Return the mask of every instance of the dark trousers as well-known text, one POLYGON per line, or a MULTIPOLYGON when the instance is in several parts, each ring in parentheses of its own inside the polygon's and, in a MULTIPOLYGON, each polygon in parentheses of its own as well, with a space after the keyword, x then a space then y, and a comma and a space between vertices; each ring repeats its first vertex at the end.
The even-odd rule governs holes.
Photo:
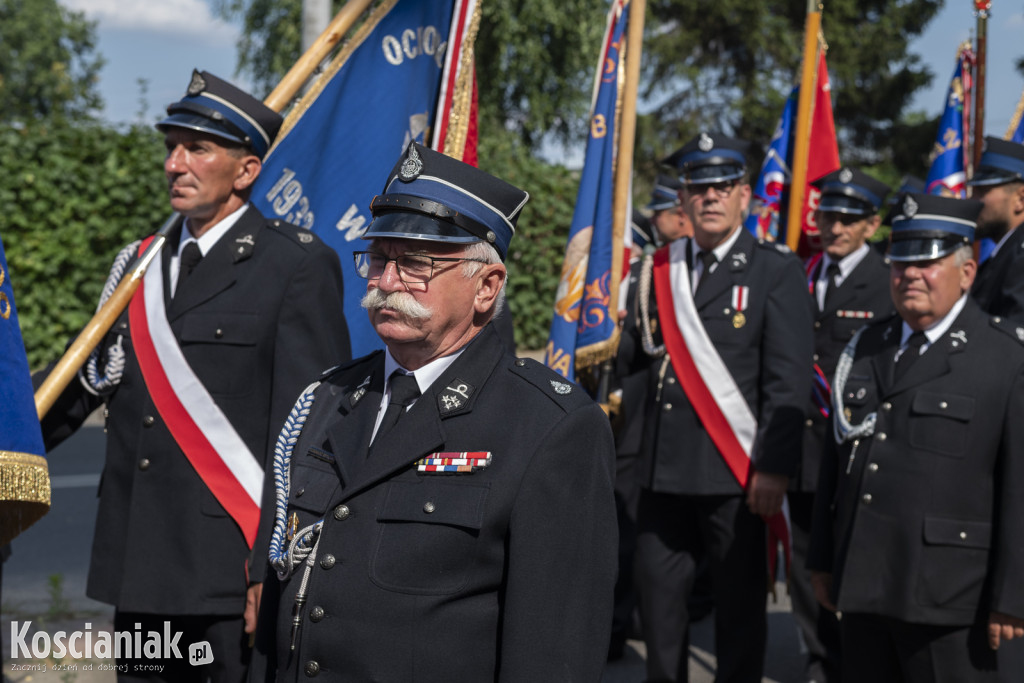
POLYGON ((164 623, 168 621, 170 633, 182 632, 178 645, 182 658, 149 658, 140 653, 133 653, 133 659, 117 658, 119 683, 147 682, 188 683, 243 683, 246 679, 251 652, 242 617, 228 617, 221 615, 203 615, 171 616, 115 611, 114 630, 120 632, 141 632, 144 644, 150 631, 163 635, 165 631, 164 623), (189 645, 206 641, 210 646, 204 653, 212 656, 213 662, 194 666, 190 660, 189 645))
POLYGON ((894 683, 980 683, 998 680, 996 673, 996 654, 987 647, 985 627, 980 624, 972 626, 941 626, 910 623, 882 616, 858 613, 844 613, 840 623, 843 657, 841 666, 843 683, 861 683, 867 681, 894 683))
POLYGON ((807 675, 810 680, 835 682, 839 681, 840 641, 838 620, 834 614, 820 607, 815 598, 810 581, 810 571, 805 567, 810 537, 814 498, 814 492, 789 492, 787 496, 790 510, 792 559, 789 586, 793 615, 808 650, 807 675))
POLYGON ((686 496, 656 493, 644 490, 640 496, 635 572, 640 602, 640 610, 647 650, 648 681, 688 681, 689 618, 687 605, 701 559, 707 559, 712 581, 715 604, 716 683, 761 683, 766 639, 766 602, 767 572, 765 526, 762 520, 749 512, 743 496, 686 496))
POLYGON ((620 455, 616 458, 615 500, 619 534, 618 563, 618 574, 614 590, 614 600, 611 641, 609 658, 614 659, 621 657, 626 641, 633 633, 634 614, 637 606, 636 592, 634 587, 633 568, 636 537, 636 520, 639 489, 636 481, 637 459, 636 454, 620 455))

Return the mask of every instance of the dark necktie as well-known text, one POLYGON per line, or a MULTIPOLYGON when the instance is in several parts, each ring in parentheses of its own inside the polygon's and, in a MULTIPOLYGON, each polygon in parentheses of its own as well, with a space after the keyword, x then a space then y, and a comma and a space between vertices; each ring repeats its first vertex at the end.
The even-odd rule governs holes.
POLYGON ((420 396, 420 391, 414 375, 395 371, 390 377, 390 399, 373 442, 378 443, 383 436, 392 429, 406 411, 407 407, 420 396))
POLYGON ((824 307, 827 308, 829 303, 838 287, 836 283, 836 277, 840 272, 839 264, 833 261, 829 263, 828 267, 826 269, 826 286, 824 298, 824 307))
POLYGON ((698 260, 703 263, 703 271, 698 281, 695 292, 699 290, 710 274, 712 266, 717 262, 717 258, 713 251, 706 251, 702 250, 697 253, 698 260))
POLYGON ((915 363, 920 356, 922 347, 927 341, 924 331, 917 331, 912 333, 907 342, 907 346, 897 361, 895 368, 894 379, 898 380, 904 376, 909 368, 915 363))
POLYGON ((197 242, 191 241, 183 249, 180 257, 178 278, 175 293, 179 292, 182 285, 203 257, 197 242))

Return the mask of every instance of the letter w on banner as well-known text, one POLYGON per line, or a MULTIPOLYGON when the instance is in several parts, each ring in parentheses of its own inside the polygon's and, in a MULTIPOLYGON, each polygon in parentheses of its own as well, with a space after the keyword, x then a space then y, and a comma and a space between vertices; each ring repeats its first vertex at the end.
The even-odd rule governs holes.
POLYGON ((624 40, 628 15, 628 0, 614 0, 608 16, 608 23, 596 77, 585 158, 558 288, 545 360, 545 364, 570 380, 575 380, 577 367, 599 363, 615 353, 618 331, 615 316, 609 311, 613 245, 613 217, 614 177, 618 123, 616 116, 624 70, 624 40))
POLYGON ((42 435, 33 399, 33 389, 15 305, 11 274, 6 259, 2 241, 0 241, 0 546, 4 545, 44 515, 50 507, 50 484, 42 435))
MULTIPOLYGON (((382 190, 393 163, 413 139, 473 164, 476 158, 475 95, 472 49, 480 17, 478 0, 389 0, 376 7, 356 34, 345 45, 320 78, 289 114, 275 147, 270 151, 252 195, 254 204, 267 216, 275 216, 313 231, 338 253, 349 283, 355 280, 351 253, 366 246, 358 240, 371 222, 369 207, 372 198, 382 190)), ((363 291, 357 286, 346 287, 344 311, 350 329, 353 355, 360 356, 382 345, 359 304, 363 291)))

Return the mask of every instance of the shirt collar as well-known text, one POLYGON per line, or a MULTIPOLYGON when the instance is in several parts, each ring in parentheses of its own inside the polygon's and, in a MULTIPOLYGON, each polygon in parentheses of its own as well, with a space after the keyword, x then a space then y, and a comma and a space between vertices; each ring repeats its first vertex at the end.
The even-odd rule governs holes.
MULTIPOLYGON (((406 374, 414 374, 422 396, 429 388, 450 366, 465 350, 464 346, 454 353, 434 360, 413 372, 401 366, 385 346, 385 379, 390 378, 394 370, 399 370, 406 374)), ((385 386, 385 394, 389 393, 390 387, 385 386)))
POLYGON ((848 254, 840 260, 836 261, 827 254, 824 255, 819 279, 827 278, 827 270, 829 265, 834 262, 838 264, 839 270, 839 275, 836 282, 841 284, 866 256, 871 247, 866 243, 859 248, 848 254))
MULTIPOLYGON (((961 312, 966 304, 968 294, 964 293, 947 314, 943 318, 924 330, 928 345, 934 344, 937 341, 947 332, 961 312)), ((904 321, 902 325, 901 347, 906 345, 910 335, 915 331, 904 321)))
MULTIPOLYGON (((739 238, 741 232, 744 228, 740 225, 728 239, 712 250, 716 258, 716 262, 722 262, 731 250, 739 238)), ((697 244, 695 238, 690 238, 693 245, 691 267, 695 267, 697 262, 697 255, 701 248, 697 244)))
POLYGON ((177 254, 179 258, 185 246, 190 242, 196 242, 203 257, 207 254, 217 242, 236 223, 249 207, 248 202, 234 212, 224 218, 205 232, 198 238, 193 237, 187 225, 183 225, 178 247, 177 254))

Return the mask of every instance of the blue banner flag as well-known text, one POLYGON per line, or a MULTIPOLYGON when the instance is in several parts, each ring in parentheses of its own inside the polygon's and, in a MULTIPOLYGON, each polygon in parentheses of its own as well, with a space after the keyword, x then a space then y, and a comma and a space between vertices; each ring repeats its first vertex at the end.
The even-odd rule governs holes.
POLYGON ((793 133, 800 88, 796 87, 790 93, 766 154, 752 197, 749 214, 745 222, 745 228, 756 237, 786 243, 785 229, 780 230, 780 225, 784 225, 787 217, 786 209, 783 205, 784 194, 791 181, 791 171, 789 162, 791 158, 793 133))
POLYGON ((597 74, 596 94, 592 108, 584 163, 557 293, 551 329, 545 355, 545 364, 567 378, 575 381, 575 366, 592 364, 611 351, 609 342, 617 332, 615 315, 609 310, 613 244, 613 213, 616 118, 620 81, 620 50, 626 30, 628 2, 617 0, 612 6, 597 74))
POLYGON ((0 243, 0 547, 43 515, 49 507, 50 499, 49 479, 41 430, 33 398, 33 390, 15 304, 12 279, 1 240, 0 243))
POLYGON ((391 168, 411 140, 430 145, 429 134, 434 121, 456 0, 391 0, 377 7, 305 98, 297 106, 300 116, 293 122, 290 116, 275 148, 269 153, 252 195, 254 204, 267 216, 275 216, 311 230, 338 252, 346 281, 344 311, 351 335, 353 357, 362 355, 382 346, 359 302, 365 292, 364 283, 355 273, 351 252, 367 248, 359 238, 371 222, 369 207, 372 198, 382 191, 391 168))
POLYGON ((926 180, 926 193, 964 198, 966 194, 966 134, 968 130, 969 110, 974 55, 966 43, 958 49, 957 64, 947 93, 946 102, 932 156, 932 162, 926 180))

